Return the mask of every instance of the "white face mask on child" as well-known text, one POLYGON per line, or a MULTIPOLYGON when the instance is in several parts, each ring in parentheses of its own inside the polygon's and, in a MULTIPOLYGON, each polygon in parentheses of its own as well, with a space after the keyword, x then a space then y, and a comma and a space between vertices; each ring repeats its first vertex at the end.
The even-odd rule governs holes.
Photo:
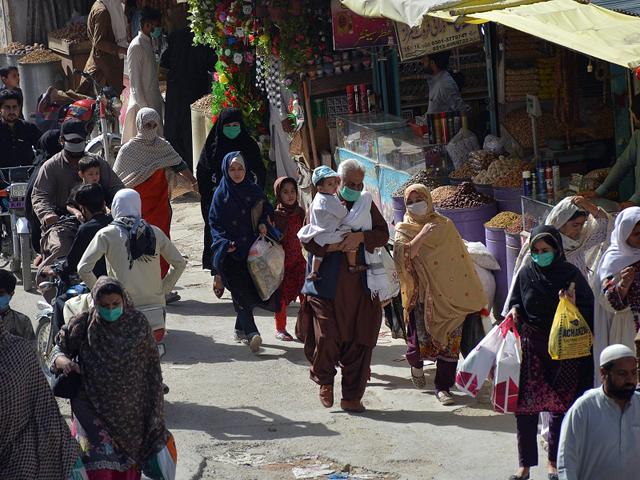
POLYGON ((409 205, 407 205, 407 210, 411 213, 417 216, 424 216, 427 214, 428 210, 428 203, 422 200, 409 205))

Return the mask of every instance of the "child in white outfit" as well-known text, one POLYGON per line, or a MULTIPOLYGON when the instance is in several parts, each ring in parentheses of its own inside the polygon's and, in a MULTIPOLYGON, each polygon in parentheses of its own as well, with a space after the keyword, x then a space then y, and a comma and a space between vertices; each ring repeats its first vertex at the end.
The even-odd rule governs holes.
MULTIPOLYGON (((309 209, 309 223, 301 228, 298 233, 299 240, 306 243, 313 239, 319 246, 342 242, 346 234, 351 233, 351 227, 342 223, 349 212, 336 194, 340 181, 338 174, 325 165, 314 170, 312 180, 318 192, 309 209)), ((357 273, 367 269, 366 265, 356 265, 356 250, 346 252, 350 273, 357 273)), ((306 279, 310 281, 320 280, 319 271, 323 258, 314 255, 312 262, 312 270, 306 279)))

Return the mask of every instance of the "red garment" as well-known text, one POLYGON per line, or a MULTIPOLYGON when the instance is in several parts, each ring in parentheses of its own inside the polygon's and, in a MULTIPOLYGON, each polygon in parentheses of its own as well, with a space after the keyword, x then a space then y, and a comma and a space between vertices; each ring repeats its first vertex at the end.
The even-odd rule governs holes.
MULTIPOLYGON (((134 188, 140 195, 142 203, 142 218, 147 221, 150 225, 158 227, 170 238, 170 233, 171 213, 169 201, 169 188, 164 169, 158 169, 149 179, 134 188)), ((165 259, 161 256, 161 271, 162 279, 168 273, 169 266, 165 259)))
POLYGON ((292 215, 288 217, 288 227, 282 242, 282 246, 285 252, 285 265, 284 278, 279 289, 284 306, 288 305, 300 295, 305 279, 307 262, 303 256, 300 241, 296 235, 302 226, 303 222, 302 218, 297 215, 292 215))

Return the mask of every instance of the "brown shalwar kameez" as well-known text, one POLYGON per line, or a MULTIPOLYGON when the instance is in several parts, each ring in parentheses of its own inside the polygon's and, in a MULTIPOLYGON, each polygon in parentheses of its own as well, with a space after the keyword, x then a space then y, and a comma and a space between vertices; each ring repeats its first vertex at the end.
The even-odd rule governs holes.
MULTIPOLYGON (((310 378, 319 385, 333 385, 337 364, 342 368, 342 396, 344 400, 358 401, 363 397, 369 376, 372 351, 376 344, 382 320, 382 309, 378 298, 372 299, 369 291, 365 289, 366 273, 356 274, 349 273, 346 255, 342 253, 335 298, 331 299, 311 295, 307 295, 302 302, 298 317, 298 326, 296 330, 304 338, 306 358, 311 362, 310 378)), ((371 204, 372 230, 364 232, 365 241, 364 246, 370 253, 377 247, 382 247, 387 243, 389 236, 387 224, 376 206, 371 204)), ((304 244, 305 249, 312 255, 325 256, 328 245, 321 247, 313 241, 304 244)), ((347 207, 351 209, 352 203, 347 203, 347 207)), ((358 262, 363 263, 361 257, 358 262)))

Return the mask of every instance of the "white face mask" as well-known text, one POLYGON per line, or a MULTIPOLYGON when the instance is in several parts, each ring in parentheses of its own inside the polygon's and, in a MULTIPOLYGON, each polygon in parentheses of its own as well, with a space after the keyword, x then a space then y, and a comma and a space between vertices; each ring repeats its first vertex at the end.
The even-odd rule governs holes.
POLYGON ((407 205, 407 210, 411 213, 417 216, 424 216, 427 214, 428 210, 428 203, 422 200, 409 205, 407 205))
POLYGON ((64 150, 72 154, 78 155, 84 153, 84 152, 86 145, 86 141, 82 141, 78 143, 68 142, 70 141, 65 141, 64 144, 64 150))

